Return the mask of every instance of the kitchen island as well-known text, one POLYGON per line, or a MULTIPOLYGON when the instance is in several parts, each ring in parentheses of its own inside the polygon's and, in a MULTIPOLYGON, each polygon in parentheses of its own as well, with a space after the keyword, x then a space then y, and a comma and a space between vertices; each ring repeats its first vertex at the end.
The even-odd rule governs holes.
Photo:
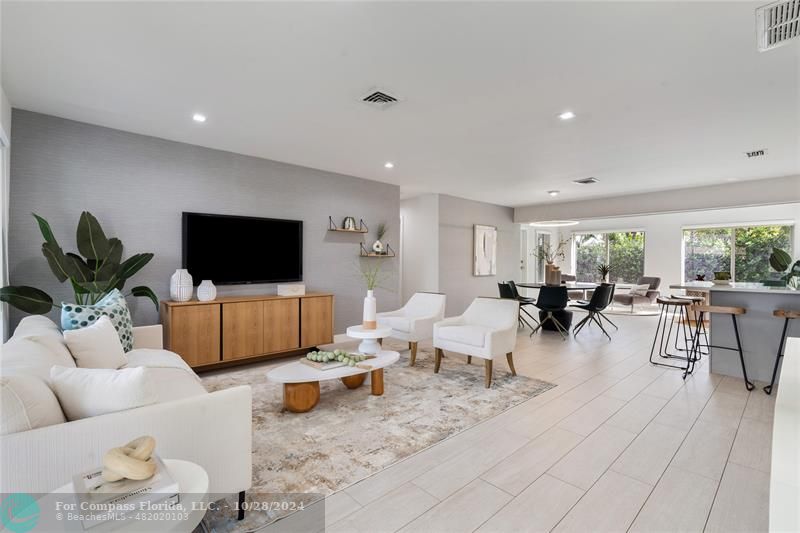
MULTIPOLYGON (((780 309, 800 310, 800 291, 790 289, 786 287, 771 287, 758 283, 732 283, 728 285, 716 285, 710 282, 689 282, 678 285, 670 285, 670 289, 709 292, 710 305, 720 306, 741 307, 746 309, 746 313, 737 318, 747 371, 749 379, 768 383, 771 378, 785 320, 773 316, 773 311, 780 309)), ((711 349, 710 372, 737 377, 743 377, 737 351, 711 349)), ((711 318, 710 341, 711 345, 736 347, 736 340, 732 322, 730 316, 713 314, 711 318)), ((786 337, 800 337, 800 326, 790 321, 786 337)))

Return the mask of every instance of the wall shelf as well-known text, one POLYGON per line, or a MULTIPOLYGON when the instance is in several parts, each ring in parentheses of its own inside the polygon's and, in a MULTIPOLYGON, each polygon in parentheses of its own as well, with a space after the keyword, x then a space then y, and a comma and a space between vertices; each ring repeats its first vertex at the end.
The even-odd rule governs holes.
POLYGON ((359 225, 357 229, 347 229, 338 227, 334 222, 331 216, 329 216, 329 226, 328 231, 336 232, 351 233, 365 234, 369 232, 368 226, 364 223, 363 219, 359 219, 359 225))
POLYGON ((362 242, 360 245, 360 252, 359 256, 366 258, 392 258, 397 256, 395 252, 387 242, 386 246, 386 252, 381 254, 382 253, 377 253, 367 250, 362 242))

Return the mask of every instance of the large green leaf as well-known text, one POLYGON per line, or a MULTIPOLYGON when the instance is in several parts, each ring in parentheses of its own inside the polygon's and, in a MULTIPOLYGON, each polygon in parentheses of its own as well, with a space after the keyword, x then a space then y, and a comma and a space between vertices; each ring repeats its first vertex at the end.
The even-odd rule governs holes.
POLYGON ((53 307, 52 298, 45 292, 33 287, 25 286, 7 286, 0 289, 0 300, 9 304, 24 312, 32 314, 47 314, 53 307))
POLYGON ((154 254, 150 253, 140 253, 132 256, 122 263, 116 277, 123 279, 128 279, 137 273, 142 268, 153 258, 154 254))
POLYGON ((65 255, 74 263, 76 274, 74 277, 78 281, 83 282, 90 281, 94 278, 94 274, 88 264, 81 257, 73 253, 69 252, 65 255))
POLYGON ((106 260, 95 273, 94 278, 98 281, 109 281, 113 279, 117 279, 117 274, 119 270, 120 266, 119 264, 106 260))
POLYGON ((769 259, 770 266, 778 272, 783 272, 787 270, 791 264, 792 260, 791 256, 785 251, 781 249, 777 248, 773 248, 773 252, 769 259))
POLYGON ((155 304, 157 311, 159 306, 158 299, 153 291, 149 287, 143 286, 138 286, 131 289, 131 295, 138 297, 147 297, 155 304))
POLYGON ((42 252, 47 260, 52 272, 60 282, 64 282, 68 278, 80 276, 78 269, 73 260, 64 254, 60 247, 54 243, 46 242, 42 244, 42 252))
POLYGON ((95 217, 85 210, 80 217, 77 229, 77 239, 78 249, 81 254, 88 259, 101 260, 108 256, 110 248, 110 244, 99 223, 95 217))
POLYGON ((43 218, 34 213, 33 214, 34 218, 36 219, 43 237, 46 242, 57 245, 57 242, 55 238, 51 228, 48 222, 43 218))
POLYGON ((109 252, 103 262, 109 261, 115 263, 119 265, 122 261, 123 245, 121 241, 117 238, 111 238, 107 241, 109 242, 109 252))
POLYGON ((85 294, 105 294, 111 287, 107 280, 102 281, 98 280, 96 281, 82 282, 74 281, 73 286, 79 287, 85 291, 84 295, 85 294))

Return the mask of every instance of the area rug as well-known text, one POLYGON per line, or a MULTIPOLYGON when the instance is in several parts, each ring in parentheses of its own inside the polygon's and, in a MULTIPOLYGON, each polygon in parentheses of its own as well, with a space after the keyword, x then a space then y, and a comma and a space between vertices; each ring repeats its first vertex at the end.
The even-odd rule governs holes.
MULTIPOLYGON (((385 369, 385 392, 383 396, 371 396, 369 382, 357 389, 349 390, 338 380, 322 381, 320 403, 309 413, 297 414, 282 410, 282 386, 266 381, 265 373, 276 363, 254 365, 200 376, 209 392, 245 384, 253 388, 253 486, 251 494, 308 493, 311 501, 332 494, 403 459, 544 392, 556 385, 523 376, 512 377, 505 369, 505 365, 496 365, 491 389, 484 388, 484 365, 480 359, 467 366, 465 357, 453 354, 444 358, 440 374, 433 374, 433 353, 428 350, 419 350, 415 367, 408 367, 409 353, 405 344, 387 343, 386 349, 402 350, 399 362, 385 369)), ((270 513, 266 516, 251 512, 236 528, 243 530, 253 529, 274 519, 279 513, 270 513)), ((215 530, 230 531, 217 518, 215 530)))
POLYGON ((627 316, 657 316, 660 311, 659 305, 635 305, 632 313, 630 306, 621 305, 619 306, 610 306, 603 311, 605 314, 627 316))

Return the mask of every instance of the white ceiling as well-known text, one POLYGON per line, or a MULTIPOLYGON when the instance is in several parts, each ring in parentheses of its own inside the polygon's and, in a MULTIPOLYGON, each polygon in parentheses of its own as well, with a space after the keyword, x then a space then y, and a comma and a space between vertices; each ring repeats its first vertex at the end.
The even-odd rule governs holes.
POLYGON ((4 1, 2 18, 3 86, 15 107, 165 138, 398 184, 406 197, 422 192, 439 192, 511 206, 800 174, 800 41, 763 54, 756 51, 754 8, 762 2, 416 3, 194 3, 52 3, 4 1), (358 98, 376 85, 397 93, 405 101, 385 111, 372 110, 358 98), (743 152, 767 147, 766 158, 747 160, 743 152), (601 183, 581 187, 570 180, 595 175, 601 183), (578 114, 574 121, 562 122, 556 116, 567 108, 578 114), (199 126, 190 119, 195 111, 206 113, 209 121, 199 126), (563 191, 555 201, 546 195, 550 188, 563 191), (383 169, 384 161, 395 161, 395 169, 383 169))

